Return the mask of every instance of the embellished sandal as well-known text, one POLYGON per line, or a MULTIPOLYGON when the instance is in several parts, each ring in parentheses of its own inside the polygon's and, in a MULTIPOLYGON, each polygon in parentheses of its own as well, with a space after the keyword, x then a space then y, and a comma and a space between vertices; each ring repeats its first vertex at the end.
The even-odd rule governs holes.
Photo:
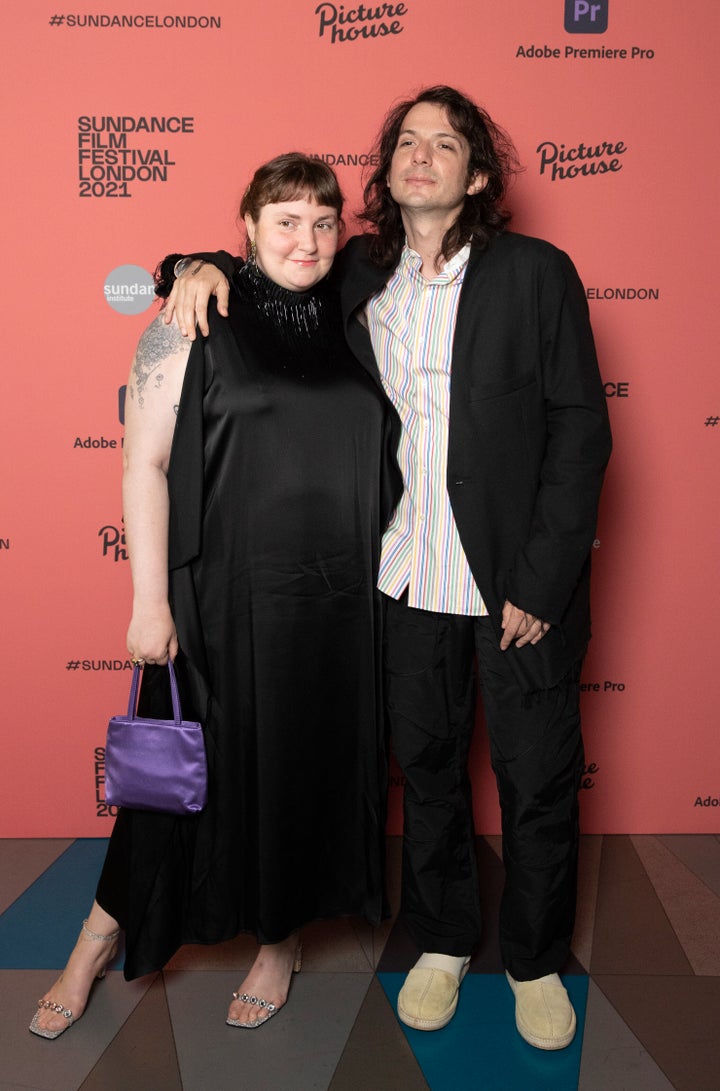
MULTIPOLYGON (((234 1000, 259 1007, 265 1014, 253 1022, 245 1022, 227 1017, 226 1024, 232 1026, 247 1029, 254 1029, 266 1023, 285 1004, 277 1005, 273 1004, 260 997, 235 991, 231 994, 234 1000)), ((302 959, 302 944, 299 943, 296 952, 292 972, 299 973, 301 969, 302 959)))
MULTIPOLYGON (((37 1035, 47 1039, 54 1040, 67 1030, 75 1020, 72 1010, 50 999, 38 1000, 38 1009, 33 1018, 28 1030, 37 1035), (41 1012, 46 1009, 62 1015, 66 1021, 65 1025, 56 1030, 45 1029, 39 1025, 39 1019, 41 1012)), ((89 940, 112 943, 118 937, 120 928, 107 935, 96 933, 87 927, 87 919, 83 921, 80 938, 84 937, 89 940)), ((104 965, 96 975, 96 979, 105 978, 107 966, 114 956, 115 952, 114 945, 104 965)))

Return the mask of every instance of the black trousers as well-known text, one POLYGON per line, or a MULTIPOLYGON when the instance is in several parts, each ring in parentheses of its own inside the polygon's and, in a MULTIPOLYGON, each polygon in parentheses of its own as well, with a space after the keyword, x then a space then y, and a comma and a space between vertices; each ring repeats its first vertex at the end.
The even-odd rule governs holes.
POLYGON ((482 697, 502 815, 503 853, 506 875, 500 913, 500 941, 503 963, 516 980, 529 980, 560 970, 568 955, 575 917, 578 837, 578 792, 584 761, 579 712, 579 662, 570 676, 551 690, 526 697, 521 692, 487 618, 443 614, 415 609, 386 596, 385 659, 387 708, 395 755, 405 777, 402 917, 419 950, 466 956, 478 945, 481 926, 471 793, 467 763, 475 717, 477 683, 482 697))

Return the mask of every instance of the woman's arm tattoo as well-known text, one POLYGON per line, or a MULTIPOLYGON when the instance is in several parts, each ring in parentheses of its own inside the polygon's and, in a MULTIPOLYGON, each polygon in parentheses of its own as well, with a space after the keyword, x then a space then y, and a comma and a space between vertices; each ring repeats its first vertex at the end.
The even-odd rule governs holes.
MULTIPOLYGON (((175 324, 166 325, 160 315, 144 332, 137 347, 133 369, 136 380, 138 400, 138 405, 141 409, 144 404, 144 390, 150 378, 154 375, 154 386, 159 389, 165 376, 157 370, 167 358, 177 354, 181 351, 189 352, 189 343, 182 335, 175 324)), ((131 388, 129 396, 134 397, 134 392, 131 388)))

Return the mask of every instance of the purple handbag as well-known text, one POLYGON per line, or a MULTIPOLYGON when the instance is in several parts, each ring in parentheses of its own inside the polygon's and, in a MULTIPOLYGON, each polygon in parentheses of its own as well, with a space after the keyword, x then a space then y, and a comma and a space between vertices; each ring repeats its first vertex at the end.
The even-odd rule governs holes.
POLYGON ((202 728, 199 723, 182 721, 179 697, 173 665, 168 659, 168 665, 174 720, 139 718, 136 711, 141 667, 135 666, 132 678, 127 716, 115 716, 109 721, 105 755, 105 799, 108 804, 134 809, 176 814, 197 813, 205 807, 207 800, 207 766, 202 728))

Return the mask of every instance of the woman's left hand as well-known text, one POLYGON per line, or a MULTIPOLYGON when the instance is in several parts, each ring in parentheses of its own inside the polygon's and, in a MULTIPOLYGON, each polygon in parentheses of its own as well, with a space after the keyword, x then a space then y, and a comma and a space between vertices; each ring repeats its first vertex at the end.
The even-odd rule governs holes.
POLYGON ((144 610, 135 607, 127 635, 127 645, 132 661, 148 664, 166 665, 168 658, 174 660, 178 650, 178 640, 175 626, 169 607, 153 610, 144 610))

